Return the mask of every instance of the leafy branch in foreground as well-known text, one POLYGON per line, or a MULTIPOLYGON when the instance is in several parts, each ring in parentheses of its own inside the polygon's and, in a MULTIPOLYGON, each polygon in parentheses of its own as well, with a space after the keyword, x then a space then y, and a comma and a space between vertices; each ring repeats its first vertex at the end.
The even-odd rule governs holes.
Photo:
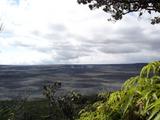
MULTIPOLYGON (((114 20, 118 20, 122 19, 124 15, 135 12, 138 12, 140 17, 141 16, 142 16, 144 12, 148 12, 149 14, 160 13, 160 1, 158 0, 77 0, 79 4, 88 4, 90 9, 93 10, 93 9, 102 8, 106 13, 110 13, 112 17, 114 20)), ((159 16, 155 16, 152 20, 151 18, 151 24, 153 24, 160 23, 160 18, 159 16)), ((111 20, 110 18, 109 20, 111 20)))
POLYGON ((95 120, 93 119, 102 120, 159 120, 160 118, 160 63, 158 60, 157 62, 153 62, 145 66, 141 71, 139 76, 133 77, 126 81, 122 87, 122 89, 118 91, 112 93, 106 100, 107 101, 101 101, 97 102, 92 105, 81 110, 80 115, 80 120, 95 120))

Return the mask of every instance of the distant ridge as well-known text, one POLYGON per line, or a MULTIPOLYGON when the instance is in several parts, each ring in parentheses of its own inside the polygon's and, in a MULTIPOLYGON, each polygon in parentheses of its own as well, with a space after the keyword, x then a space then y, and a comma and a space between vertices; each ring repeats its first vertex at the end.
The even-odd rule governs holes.
POLYGON ((62 83, 62 87, 60 90, 61 92, 74 91, 72 90, 77 91, 82 93, 83 94, 91 94, 100 92, 105 91, 110 91, 120 89, 121 85, 129 78, 133 76, 137 76, 142 67, 147 63, 134 63, 130 64, 68 64, 40 65, 0 65, 0 99, 8 99, 16 97, 14 96, 20 94, 24 94, 24 91, 29 91, 29 93, 32 93, 30 98, 37 98, 42 97, 42 89, 44 85, 50 83, 57 82, 57 81, 62 83))
POLYGON ((0 66, 51 66, 49 65, 53 66, 57 66, 62 65, 64 66, 64 65, 68 66, 73 65, 145 65, 149 63, 121 63, 123 64, 119 63, 115 63, 117 64, 43 64, 29 65, 20 65, 22 64, 18 65, 13 65, 5 64, 7 65, 0 64, 0 66))

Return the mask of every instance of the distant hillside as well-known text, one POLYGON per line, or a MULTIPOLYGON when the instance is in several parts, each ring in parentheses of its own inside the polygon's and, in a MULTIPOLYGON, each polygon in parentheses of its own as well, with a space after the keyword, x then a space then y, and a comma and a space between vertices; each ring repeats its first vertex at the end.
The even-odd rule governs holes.
POLYGON ((61 92, 74 90, 79 91, 85 95, 87 90, 87 94, 97 93, 97 92, 109 90, 115 90, 120 88, 122 83, 130 77, 132 76, 136 76, 139 72, 141 68, 146 64, 144 63, 137 63, 135 64, 111 64, 105 65, 107 64, 89 65, 47 65, 19 66, 1 65, 0 68, 0 99, 5 99, 12 98, 24 93, 29 94, 33 98, 41 97, 42 88, 45 84, 53 82, 58 81, 62 83, 62 87, 60 91, 61 92))

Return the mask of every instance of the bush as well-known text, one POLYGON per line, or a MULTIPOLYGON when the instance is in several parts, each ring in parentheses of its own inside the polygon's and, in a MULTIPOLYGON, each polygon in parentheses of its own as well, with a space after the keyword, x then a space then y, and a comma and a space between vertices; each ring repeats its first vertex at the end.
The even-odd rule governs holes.
POLYGON ((48 117, 49 118, 52 120, 74 120, 78 118, 79 117, 78 114, 80 110, 89 104, 92 104, 96 102, 97 101, 104 100, 104 95, 102 94, 98 96, 96 95, 85 96, 73 91, 63 96, 61 96, 57 97, 56 94, 57 88, 58 90, 61 86, 61 84, 57 82, 53 83, 55 84, 50 84, 45 86, 44 89, 44 94, 47 98, 49 102, 48 101, 50 110, 48 117))
POLYGON ((91 105, 89 105, 80 111, 80 116, 79 120, 160 120, 160 63, 158 60, 157 62, 153 62, 149 64, 142 68, 142 69, 139 76, 133 77, 126 81, 123 85, 121 89, 121 90, 114 92, 108 97, 107 96, 106 101, 99 101, 91 105))

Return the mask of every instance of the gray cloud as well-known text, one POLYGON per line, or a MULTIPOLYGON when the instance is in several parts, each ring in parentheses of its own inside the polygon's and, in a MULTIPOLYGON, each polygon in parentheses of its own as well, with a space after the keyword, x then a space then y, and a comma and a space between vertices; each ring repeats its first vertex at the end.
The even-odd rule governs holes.
MULTIPOLYGON (((69 63, 73 61, 79 60, 79 58, 80 58, 93 55, 98 53, 109 55, 107 54, 113 55, 113 56, 118 54, 122 60, 120 61, 127 62, 147 62, 152 60, 156 60, 160 59, 158 55, 160 52, 160 42, 159 37, 160 39, 159 31, 157 30, 152 30, 147 33, 146 34, 146 29, 141 26, 136 25, 130 27, 126 26, 115 29, 110 28, 110 33, 107 34, 108 28, 104 28, 100 30, 102 31, 91 33, 92 37, 90 38, 87 36, 79 35, 69 32, 69 30, 62 24, 53 24, 49 26, 49 30, 48 32, 44 34, 39 31, 33 31, 32 34, 33 36, 37 36, 44 39, 49 41, 49 45, 47 46, 37 46, 30 44, 26 44, 22 42, 24 41, 14 42, 14 46, 18 46, 23 47, 47 54, 51 54, 56 53, 56 57, 54 54, 52 60, 43 60, 42 63, 49 63, 47 64, 56 63, 69 63), (74 44, 74 42, 77 42, 78 44, 74 44)), ((105 58, 98 58, 101 59, 107 59, 105 58)), ((39 40, 38 37, 37 40, 39 40)))
POLYGON ((38 4, 34 1, 27 1, 26 6, 23 4, 19 4, 19 6, 13 6, 7 0, 4 4, 5 6, 2 11, 6 11, 3 18, 6 18, 6 24, 4 32, 1 33, 0 38, 0 47, 2 51, 0 54, 0 64, 39 64, 66 63, 116 63, 143 62, 147 62, 151 60, 155 60, 160 59, 160 35, 159 33, 160 29, 159 25, 152 26, 146 19, 141 20, 137 20, 133 14, 126 16, 122 20, 115 23, 107 22, 105 13, 98 11, 90 11, 87 7, 83 7, 77 4, 77 2, 60 0, 56 1, 46 0, 41 0, 38 4), (63 12, 60 6, 61 6, 65 9, 63 12), (43 7, 45 9, 40 9, 43 7))
POLYGON ((109 44, 107 45, 105 46, 107 47, 104 46, 99 49, 101 51, 105 53, 112 54, 124 54, 137 53, 141 51, 142 50, 137 47, 131 44, 119 44, 121 45, 115 44, 109 44))
MULTIPOLYGON (((107 31, 108 30, 103 30, 101 34, 103 35, 101 36, 95 34, 94 39, 90 40, 87 41, 88 46, 90 46, 96 48, 101 51, 105 53, 114 54, 116 53, 121 54, 139 53, 143 51, 150 51, 155 52, 153 51, 160 52, 160 36, 158 31, 153 32, 151 29, 151 32, 147 34, 145 33, 146 29, 147 28, 138 27, 140 26, 135 25, 135 27, 127 28, 129 27, 120 28, 112 31, 113 35, 114 33, 114 38, 110 37, 107 37, 107 35, 105 35, 105 31, 107 31), (98 36, 100 37, 97 37, 98 36)), ((110 36, 109 34, 108 36, 110 36)), ((143 58, 143 55, 142 56, 143 58)))
POLYGON ((137 26, 129 28, 124 28, 113 31, 114 38, 113 36, 113 38, 109 36, 105 35, 105 31, 101 31, 102 36, 96 34, 92 34, 93 38, 91 39, 84 36, 80 36, 68 33, 67 29, 63 30, 62 32, 66 33, 62 35, 62 33, 59 35, 58 33, 55 37, 54 32, 49 35, 45 35, 47 36, 54 41, 62 40, 63 41, 58 43, 60 44, 54 46, 56 53, 58 54, 57 61, 61 61, 66 62, 73 59, 77 59, 84 56, 90 56, 90 54, 99 51, 106 54, 117 54, 121 55, 125 60, 125 62, 135 61, 136 62, 141 62, 145 61, 145 62, 158 59, 158 53, 160 53, 160 39, 159 41, 160 36, 157 30, 154 32, 146 34, 145 32, 146 30, 147 29, 137 26), (71 44, 66 40, 70 38, 81 42, 81 45, 77 47, 71 44), (151 55, 145 55, 150 53, 151 54, 157 54, 153 56, 151 55), (124 54, 126 55, 124 57, 123 54, 124 54))
POLYGON ((64 25, 60 24, 52 24, 49 26, 49 30, 50 28, 52 32, 54 31, 58 32, 67 31, 67 29, 64 25))

